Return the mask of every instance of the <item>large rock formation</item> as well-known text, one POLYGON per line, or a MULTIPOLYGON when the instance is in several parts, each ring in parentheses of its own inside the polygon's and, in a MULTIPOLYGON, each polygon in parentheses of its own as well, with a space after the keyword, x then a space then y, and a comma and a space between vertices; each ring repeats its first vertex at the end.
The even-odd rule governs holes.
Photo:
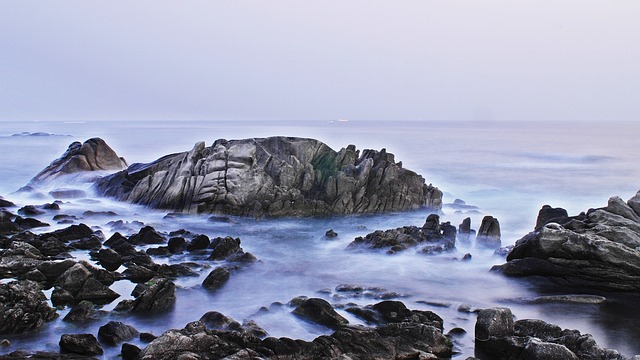
MULTIPOLYGON (((626 203, 618 197, 609 198, 608 207, 593 209, 574 217, 554 217, 550 219, 539 218, 537 222, 541 227, 517 241, 515 246, 507 257, 507 263, 493 268, 511 276, 543 276, 555 283, 565 286, 582 287, 610 290, 640 291, 640 212, 636 202, 640 197, 640 193, 626 203)), ((546 217, 546 211, 541 211, 541 217, 546 217)))
POLYGON ((96 187, 99 193, 121 200, 157 208, 200 213, 223 213, 242 216, 267 217, 374 213, 415 209, 424 206, 440 210, 442 194, 437 188, 426 184, 422 176, 403 168, 401 162, 396 163, 393 155, 384 151, 364 150, 361 155, 352 144, 336 152, 320 141, 302 138, 272 137, 238 140, 217 140, 209 148, 202 142, 197 143, 191 151, 166 156, 148 164, 134 164, 125 170, 100 179, 96 187))
POLYGON ((29 182, 28 187, 36 185, 44 181, 48 181, 61 175, 90 171, 111 170, 121 170, 127 167, 126 161, 120 157, 107 145, 105 141, 99 138, 92 138, 83 143, 77 142, 70 144, 66 152, 59 158, 55 160, 48 166, 39 173, 29 182))

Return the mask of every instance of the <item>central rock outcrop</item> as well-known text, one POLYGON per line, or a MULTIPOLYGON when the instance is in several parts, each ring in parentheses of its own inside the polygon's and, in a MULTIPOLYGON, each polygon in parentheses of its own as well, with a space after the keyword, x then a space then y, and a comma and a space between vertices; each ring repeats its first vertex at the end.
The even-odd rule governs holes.
POLYGON ((305 216, 344 214, 359 214, 409 210, 425 206, 434 209, 441 209, 442 192, 435 187, 426 184, 423 177, 395 162, 394 155, 385 151, 365 150, 361 153, 352 144, 336 152, 318 140, 288 137, 271 137, 237 140, 217 140, 209 148, 202 142, 197 143, 191 151, 169 155, 147 164, 133 164, 127 169, 97 180, 96 187, 99 193, 120 200, 156 208, 198 213, 220 213, 243 216, 262 217, 305 216))

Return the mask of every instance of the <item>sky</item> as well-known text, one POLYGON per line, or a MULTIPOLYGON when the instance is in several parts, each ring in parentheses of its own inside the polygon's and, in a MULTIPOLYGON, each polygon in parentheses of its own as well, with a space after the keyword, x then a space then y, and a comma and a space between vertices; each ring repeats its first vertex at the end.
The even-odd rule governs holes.
POLYGON ((54 1, 0 0, 0 121, 31 120, 319 120, 537 120, 640 121, 640 0, 519 0, 420 1, 334 0, 315 1, 271 0, 195 0, 177 1, 155 0, 60 0, 54 1))

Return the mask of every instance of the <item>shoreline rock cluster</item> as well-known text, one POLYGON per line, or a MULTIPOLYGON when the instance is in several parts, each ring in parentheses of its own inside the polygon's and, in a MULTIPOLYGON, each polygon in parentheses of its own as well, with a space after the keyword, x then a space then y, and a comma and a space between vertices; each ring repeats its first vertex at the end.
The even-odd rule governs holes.
POLYGON ((94 138, 82 144, 78 142, 72 143, 66 153, 34 177, 23 190, 33 190, 39 184, 65 174, 101 170, 123 170, 95 180, 95 188, 99 194, 119 200, 161 209, 195 213, 216 213, 254 217, 323 216, 346 214, 368 214, 416 209, 422 207, 438 210, 442 207, 442 192, 430 184, 426 184, 424 178, 413 171, 403 168, 402 162, 396 162, 394 155, 383 149, 379 151, 366 149, 361 152, 352 144, 338 151, 315 139, 287 137, 272 137, 235 140, 216 140, 209 148, 202 142, 197 143, 191 151, 168 155, 148 164, 134 164, 125 169, 126 163, 102 139, 94 138))
POLYGON ((567 212, 563 209, 546 206, 541 209, 536 224, 537 229, 518 240, 506 259, 506 264, 495 266, 492 270, 514 277, 530 277, 543 278, 559 286, 577 288, 587 288, 614 291, 640 291, 640 192, 626 202, 618 197, 610 198, 606 207, 589 210, 576 216, 566 216, 567 212))

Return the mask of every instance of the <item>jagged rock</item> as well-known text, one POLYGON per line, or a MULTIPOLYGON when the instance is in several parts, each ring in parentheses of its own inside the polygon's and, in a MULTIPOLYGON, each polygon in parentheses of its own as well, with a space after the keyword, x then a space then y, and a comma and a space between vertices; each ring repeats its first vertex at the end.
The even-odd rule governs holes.
POLYGON ((542 276, 563 287, 590 288, 601 290, 636 291, 640 289, 640 223, 632 219, 635 212, 618 198, 611 198, 607 207, 598 209, 593 209, 583 216, 571 217, 564 224, 550 223, 518 240, 506 259, 508 263, 492 268, 509 276, 542 276))
MULTIPOLYGON (((452 353, 452 344, 442 333, 440 329, 422 321, 422 317, 409 317, 402 321, 381 325, 376 328, 348 326, 340 326, 331 336, 321 336, 310 342, 285 338, 268 337, 261 340, 248 329, 240 332, 236 330, 221 330, 225 325, 208 328, 200 321, 191 323, 181 330, 170 330, 152 341, 140 354, 141 360, 156 359, 196 358, 201 359, 246 359, 269 358, 286 360, 303 359, 425 359, 450 358, 452 353)), ((222 319, 222 324, 238 324, 222 314, 215 313, 215 318, 222 319)))
POLYGON ((66 152, 59 158, 55 160, 33 178, 30 181, 27 187, 32 187, 41 183, 55 178, 61 175, 87 171, 110 170, 121 170, 127 167, 126 161, 118 156, 101 138, 92 138, 83 143, 77 142, 70 144, 66 152))
POLYGON ((218 267, 210 272, 208 276, 205 279, 202 284, 203 287, 209 290, 216 290, 223 286, 230 278, 230 274, 229 270, 225 267, 218 267))
POLYGON ((435 214, 430 214, 427 219, 423 227, 409 226, 387 230, 378 230, 368 234, 364 237, 358 237, 348 245, 348 249, 354 249, 363 248, 378 249, 387 248, 389 255, 404 250, 414 246, 423 245, 421 251, 424 253, 435 253, 450 250, 455 247, 456 233, 456 228, 448 222, 442 223, 439 222, 439 216, 435 214))
POLYGON ((393 155, 385 151, 363 150, 362 155, 351 145, 337 152, 317 140, 285 137, 272 137, 240 140, 217 140, 208 149, 201 141, 190 151, 166 156, 148 164, 134 164, 125 170, 98 180, 97 189, 99 193, 120 200, 159 208, 201 213, 219 213, 257 217, 301 216, 383 212, 415 209, 422 206, 441 209, 442 192, 431 185, 426 185, 422 177, 396 163, 393 155))
POLYGON ((14 221, 14 223, 23 229, 29 229, 42 227, 46 227, 51 226, 47 223, 45 223, 33 218, 23 218, 19 216, 17 216, 14 221))
POLYGON ((544 205, 540 210, 537 217, 535 229, 538 229, 550 222, 557 222, 561 223, 565 222, 569 218, 568 214, 566 210, 562 208, 553 208, 548 205, 544 205))
POLYGON ((158 233, 155 229, 149 226, 145 226, 136 234, 130 236, 129 241, 132 244, 140 245, 149 244, 161 244, 165 243, 164 237, 158 233))
POLYGON ((76 303, 84 300, 102 304, 110 302, 121 296, 96 279, 95 275, 100 274, 87 263, 80 262, 74 265, 69 268, 57 278, 51 300, 56 306, 71 303, 76 303))
POLYGON ((133 301, 132 311, 138 313, 145 313, 149 314, 166 312, 172 309, 176 301, 176 297, 175 293, 176 287, 174 283, 168 279, 164 278, 154 278, 145 284, 147 288, 133 301))
POLYGON ((41 327, 44 323, 53 319, 56 317, 56 311, 47 304, 46 298, 37 283, 29 281, 14 281, 7 284, 0 284, 0 334, 20 333, 41 327))
POLYGON ((100 327, 98 333, 98 338, 102 343, 107 345, 114 346, 121 342, 128 341, 139 335, 139 333, 134 327, 125 324, 121 322, 111 321, 106 324, 100 327))
POLYGON ((33 205, 27 205, 17 210, 17 213, 26 216, 32 216, 44 214, 45 212, 37 208, 33 205))
POLYGON ((348 320, 338 314, 328 302, 322 299, 316 298, 311 298, 304 301, 293 310, 293 314, 303 319, 334 329, 336 329, 343 325, 348 324, 348 320))
POLYGON ((514 324, 512 312, 507 308, 493 308, 479 310, 476 326, 476 354, 483 358, 490 358, 499 360, 516 359, 548 359, 555 360, 564 359, 585 360, 600 359, 621 360, 625 359, 617 351, 604 349, 597 345, 592 336, 587 334, 583 335, 576 330, 563 330, 559 327, 541 320, 529 319, 518 320, 514 324))
POLYGON ((476 239, 476 243, 480 244, 487 247, 499 248, 501 244, 501 238, 500 225, 498 219, 491 216, 485 216, 482 221, 480 228, 478 231, 476 239))
POLYGON ((104 353, 102 348, 93 334, 63 334, 60 339, 59 344, 61 351, 73 353, 81 355, 100 355, 104 353))
POLYGON ((109 271, 116 271, 124 262, 122 256, 112 249, 108 248, 104 249, 101 249, 96 253, 95 258, 102 267, 109 271))
POLYGON ((66 242, 72 240, 77 240, 87 238, 93 235, 93 231, 85 224, 80 224, 76 225, 72 225, 68 227, 63 229, 57 230, 50 234, 60 240, 66 242))
POLYGON ((108 313, 106 311, 98 310, 95 307, 92 303, 86 301, 82 301, 77 305, 72 308, 69 312, 63 319, 63 321, 73 323, 79 324, 84 323, 90 321, 97 320, 104 316, 108 313))
POLYGON ((213 250, 209 258, 211 260, 223 260, 231 256, 231 255, 243 252, 242 248, 240 246, 241 240, 238 238, 233 238, 228 236, 224 238, 215 238, 211 243, 210 247, 213 247, 213 250))
POLYGON ((462 241, 467 241, 471 235, 472 234, 471 223, 471 219, 472 218, 468 217, 464 219, 463 219, 462 223, 459 225, 458 230, 458 238, 462 241))

